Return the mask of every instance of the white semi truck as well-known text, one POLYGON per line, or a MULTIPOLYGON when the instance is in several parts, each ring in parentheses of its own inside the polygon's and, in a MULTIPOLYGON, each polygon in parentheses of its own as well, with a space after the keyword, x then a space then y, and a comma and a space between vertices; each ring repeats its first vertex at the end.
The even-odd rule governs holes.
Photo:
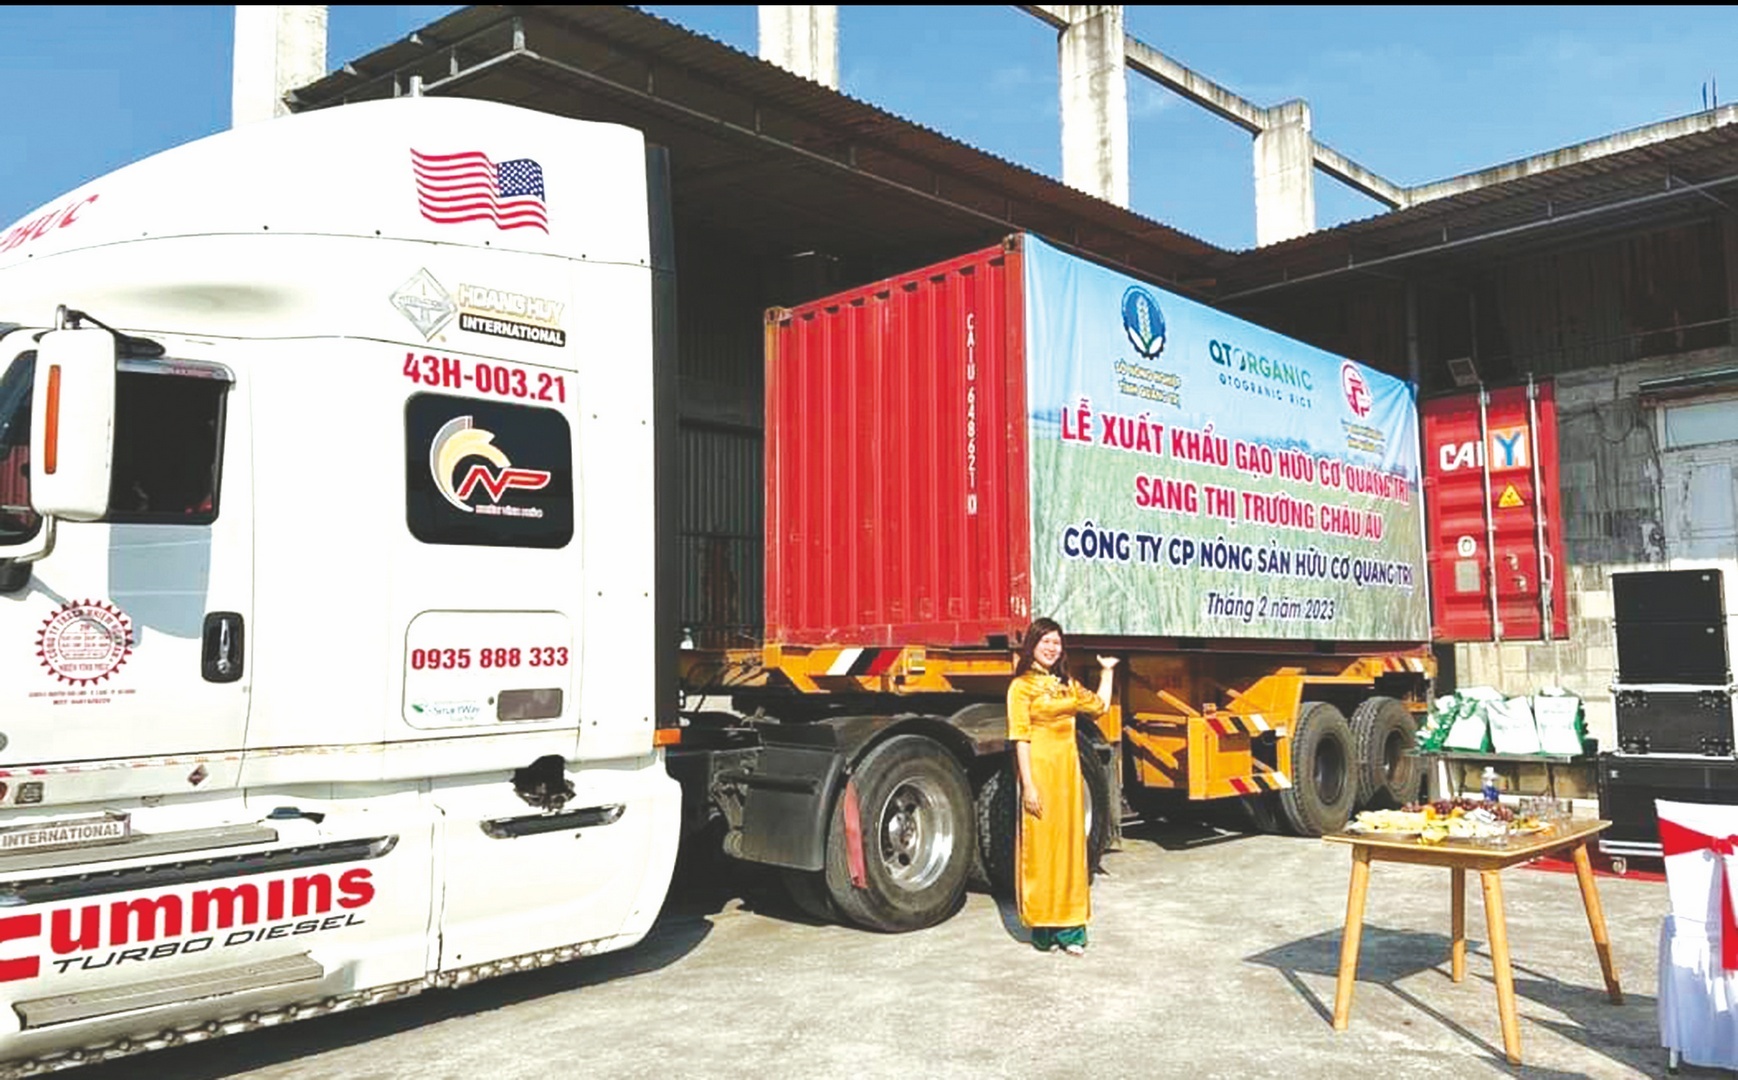
POLYGON ((0 424, 0 1057, 14 1073, 94 1060, 629 946, 646 934, 666 894, 677 847, 681 792, 666 770, 655 726, 653 263, 646 148, 640 132, 475 101, 419 99, 363 105, 241 128, 163 153, 89 183, 0 234, 0 424))
MULTIPOLYGON (((637 131, 477 101, 407 97, 258 123, 177 148, 100 178, 0 231, 0 1075, 24 1075, 375 1002, 639 942, 667 891, 682 834, 705 835, 724 853, 781 870, 793 900, 808 913, 894 933, 933 925, 959 908, 968 877, 1007 880, 1015 818, 1002 698, 1013 669, 1009 644, 1063 585, 1145 599, 1095 627, 1070 626, 1085 653, 1124 657, 1111 710, 1078 730, 1094 857, 1112 840, 1122 800, 1241 802, 1263 827, 1329 831, 1358 806, 1403 800, 1417 791, 1413 716, 1425 706, 1431 668, 1411 388, 1356 363, 1283 338, 1024 238, 768 317, 768 618, 760 648, 682 651, 671 555, 674 516, 674 287, 668 167, 637 131), (1183 520, 1195 481, 1383 521, 1395 577, 1362 596, 1363 547, 1325 525, 1294 545, 1320 565, 1313 576, 1266 534, 1227 543, 1234 524, 1183 520), (1092 469, 1108 500, 1078 529, 1033 461, 1092 469), (1212 540, 1278 623, 1217 610, 1214 575, 1233 571, 1177 554, 1212 540), (1249 400, 1325 420, 1230 439, 1187 415, 1250 414, 1249 400), (1116 425, 1119 396, 1178 410, 1162 443, 1157 424, 1116 425), (1290 460, 1325 463, 1312 481, 1260 466, 1277 439, 1290 460), (732 696, 735 709, 678 714, 678 689, 732 696), (1076 374, 1101 386, 1090 422, 1076 374)), ((1546 512, 1454 509, 1464 536, 1450 593, 1518 624, 1552 592, 1494 567, 1542 565, 1546 512)), ((1554 504, 1554 473, 1486 470, 1530 507, 1554 504)))

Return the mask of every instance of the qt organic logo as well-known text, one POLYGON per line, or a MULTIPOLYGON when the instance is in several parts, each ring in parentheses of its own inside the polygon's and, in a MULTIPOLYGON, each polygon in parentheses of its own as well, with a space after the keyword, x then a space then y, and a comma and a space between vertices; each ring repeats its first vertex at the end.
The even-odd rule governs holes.
POLYGON ((1149 360, 1156 359, 1164 350, 1166 342, 1166 323, 1155 297, 1147 290, 1138 286, 1132 286, 1125 291, 1121 304, 1123 326, 1131 344, 1142 357, 1149 360))
POLYGON ((514 489, 533 491, 544 488, 550 482, 551 472, 513 467, 507 455, 493 444, 494 434, 474 425, 472 416, 462 416, 445 423, 434 436, 430 452, 430 469, 440 494, 453 506, 467 513, 477 512, 469 500, 479 487, 487 494, 491 504, 499 504, 503 495, 514 489), (457 467, 464 459, 472 457, 482 458, 483 462, 473 463, 455 487, 453 477, 457 467))
POLYGON ((1341 373, 1341 386, 1347 403, 1352 412, 1360 419, 1367 417, 1371 412, 1373 405, 1373 398, 1366 379, 1354 363, 1347 361, 1342 364, 1341 373))

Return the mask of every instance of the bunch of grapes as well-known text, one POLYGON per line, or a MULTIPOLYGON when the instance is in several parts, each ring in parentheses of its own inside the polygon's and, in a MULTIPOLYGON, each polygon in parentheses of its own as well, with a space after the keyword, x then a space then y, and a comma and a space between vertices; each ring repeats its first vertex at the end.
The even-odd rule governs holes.
POLYGON ((1417 803, 1409 803, 1402 808, 1407 812, 1421 812, 1427 804, 1433 809, 1437 817, 1447 819, 1456 808, 1468 813, 1478 809, 1484 809, 1494 818, 1501 821, 1512 821, 1515 817, 1514 809, 1499 802, 1486 802, 1482 800, 1463 796, 1455 799, 1439 799, 1429 804, 1417 803))

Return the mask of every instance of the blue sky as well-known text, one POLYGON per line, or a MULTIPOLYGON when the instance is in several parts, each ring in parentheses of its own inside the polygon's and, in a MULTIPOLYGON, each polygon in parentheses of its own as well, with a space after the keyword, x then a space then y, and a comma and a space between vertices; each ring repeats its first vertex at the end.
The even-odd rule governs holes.
MULTIPOLYGON (((1129 7, 1129 32, 1261 106, 1300 96, 1310 102, 1317 139, 1404 185, 1430 181, 1701 109, 1704 84, 1714 79, 1724 96, 1738 101, 1738 7, 1250 8, 1129 7)), ((9 222, 71 187, 149 154, 228 126, 233 9, 226 7, 15 7, 0 8, 0 99, 10 103, 6 139, 0 145, 0 222, 9 222)), ((840 13, 843 91, 1050 176, 1060 172, 1054 31, 1011 7, 846 7, 840 13)), ((1250 136, 1134 75, 1130 76, 1133 209, 1225 247, 1247 248, 1255 237, 1250 136)), ((454 8, 440 6, 336 6, 331 9, 329 58, 333 66, 371 51, 454 8)), ((750 52, 756 47, 753 6, 659 6, 648 10, 750 52)), ((1317 173, 1318 219, 1323 226, 1375 214, 1381 207, 1317 173)))

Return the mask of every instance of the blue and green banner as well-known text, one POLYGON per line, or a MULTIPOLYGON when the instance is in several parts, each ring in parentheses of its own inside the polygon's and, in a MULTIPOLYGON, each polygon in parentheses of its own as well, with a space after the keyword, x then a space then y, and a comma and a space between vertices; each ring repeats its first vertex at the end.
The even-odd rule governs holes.
POLYGON ((1401 380, 1059 251, 1028 235, 1024 244, 1034 614, 1055 617, 1069 632, 1112 635, 1326 639, 1346 641, 1425 641, 1429 631, 1415 389, 1401 380))

